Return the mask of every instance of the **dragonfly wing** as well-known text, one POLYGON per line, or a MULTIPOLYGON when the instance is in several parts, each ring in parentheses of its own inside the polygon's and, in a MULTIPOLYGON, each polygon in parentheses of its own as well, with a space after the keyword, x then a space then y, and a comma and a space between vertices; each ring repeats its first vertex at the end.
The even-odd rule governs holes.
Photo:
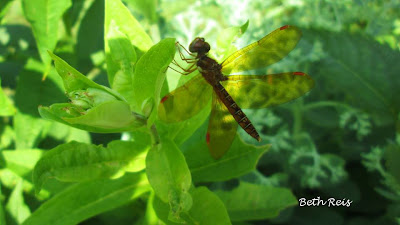
POLYGON ((227 80, 221 82, 227 91, 240 107, 245 109, 248 108, 265 108, 271 106, 278 105, 290 101, 299 97, 311 90, 314 85, 314 82, 310 76, 301 72, 290 72, 286 73, 266 75, 236 75, 226 76, 227 80))
POLYGON ((226 106, 223 104, 215 93, 213 93, 213 97, 212 108, 208 128, 206 138, 207 143, 211 154, 213 158, 217 159, 221 158, 230 147, 236 135, 237 127, 238 125, 233 117, 229 112, 226 106))
POLYGON ((227 74, 243 71, 265 67, 279 61, 287 55, 288 55, 291 50, 294 49, 300 39, 302 34, 300 29, 294 26, 287 25, 277 29, 266 36, 260 40, 249 45, 235 52, 222 62, 222 73, 227 74))
POLYGON ((211 98, 212 88, 201 75, 197 75, 191 79, 183 85, 163 97, 159 105, 158 114, 160 120, 167 122, 178 122, 186 120, 192 117, 198 113, 206 106, 209 102, 211 98))

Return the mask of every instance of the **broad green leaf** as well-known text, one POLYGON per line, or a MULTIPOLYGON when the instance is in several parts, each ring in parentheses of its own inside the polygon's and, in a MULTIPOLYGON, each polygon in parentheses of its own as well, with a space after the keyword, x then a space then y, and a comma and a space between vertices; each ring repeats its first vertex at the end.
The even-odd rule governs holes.
POLYGON ((55 67, 58 73, 61 77, 63 81, 65 89, 67 93, 78 90, 85 90, 89 88, 94 88, 102 90, 112 95, 116 98, 120 100, 124 100, 124 98, 117 92, 107 87, 100 85, 89 79, 71 66, 63 60, 54 54, 50 52, 48 53, 54 61, 55 67))
POLYGON ((118 30, 114 20, 110 22, 108 34, 107 32, 106 36, 106 40, 108 44, 110 50, 109 55, 113 63, 118 69, 114 75, 112 84, 112 88, 118 92, 133 106, 134 100, 132 81, 134 68, 137 58, 135 50, 127 36, 118 30))
POLYGON ((156 195, 165 202, 169 202, 173 216, 179 216, 180 212, 188 211, 191 206, 190 202, 191 198, 189 193, 189 189, 191 185, 191 176, 184 157, 179 149, 170 139, 162 139, 161 143, 154 146, 149 151, 146 158, 146 171, 148 179, 156 195))
POLYGON ((158 217, 164 222, 168 225, 183 224, 192 224, 194 225, 199 224, 220 225, 227 224, 231 224, 227 211, 223 203, 214 193, 210 191, 205 187, 199 187, 194 189, 190 192, 192 196, 193 200, 193 205, 189 212, 181 214, 181 219, 182 223, 179 223, 168 220, 169 211, 169 207, 167 203, 162 202, 159 198, 155 197, 153 204, 158 217))
MULTIPOLYGON (((320 77, 320 84, 330 87, 325 95, 336 95, 345 94, 348 103, 366 110, 372 114, 374 120, 379 124, 389 124, 396 120, 397 114, 400 110, 400 94, 398 72, 400 69, 400 52, 369 38, 365 36, 348 34, 344 32, 338 33, 334 33, 323 31, 308 30, 304 32, 304 39, 313 43, 316 42, 322 43, 323 52, 325 57, 317 62, 318 66, 310 66, 310 73, 320 77)), ((308 43, 303 47, 309 49, 310 44, 308 43)))
POLYGON ((120 178, 112 180, 104 179, 76 184, 69 187, 46 202, 41 205, 23 224, 26 225, 41 225, 45 224, 60 225, 72 225, 77 224, 89 218, 106 211, 128 203, 136 199, 151 189, 147 181, 144 173, 129 173, 120 178))
POLYGON ((165 79, 165 73, 168 66, 174 58, 175 50, 175 39, 171 38, 168 38, 161 41, 155 45, 139 59, 135 68, 134 76, 132 80, 135 100, 135 108, 141 110, 143 103, 151 99, 153 100, 153 111, 149 117, 148 121, 148 125, 154 124, 153 123, 156 118, 158 106, 160 101, 161 88, 165 79))
POLYGON ((79 182, 103 178, 117 177, 122 175, 127 171, 135 172, 144 169, 145 154, 148 149, 149 144, 141 142, 129 142, 115 141, 110 143, 106 148, 99 146, 74 142, 60 145, 47 152, 36 164, 33 174, 33 180, 38 194, 45 180, 52 178, 56 178, 57 180, 69 182, 79 182))
POLYGON ((26 19, 30 22, 35 37, 39 52, 41 58, 45 65, 50 65, 50 58, 47 53, 47 51, 52 51, 55 49, 58 39, 58 28, 60 20, 63 14, 71 5, 71 0, 23 0, 22 3, 23 8, 26 19))
POLYGON ((102 104, 87 111, 82 115, 75 111, 73 105, 69 103, 54 104, 49 107, 39 107, 39 113, 44 118, 54 120, 61 123, 91 132, 102 133, 114 133, 118 132, 131 131, 143 126, 145 122, 140 116, 131 112, 128 103, 121 101, 110 101, 102 104))
POLYGON ((109 101, 89 110, 85 115, 80 116, 71 118, 66 117, 62 119, 72 124, 77 124, 96 128, 100 130, 104 130, 108 132, 117 132, 123 130, 128 131, 139 127, 143 124, 137 120, 132 114, 129 106, 126 102, 120 101, 109 101))
MULTIPOLYGON (((104 34, 107 35, 109 32, 111 23, 113 22, 116 28, 128 38, 133 46, 135 47, 139 56, 140 56, 150 48, 153 44, 151 39, 146 33, 142 27, 136 19, 132 16, 130 12, 120 0, 106 0, 105 3, 105 23, 104 21, 105 30, 104 34)), ((119 63, 114 61, 110 53, 110 49, 108 41, 105 41, 105 47, 107 68, 108 78, 111 87, 114 87, 114 77, 120 69, 119 63)), ((108 38, 106 37, 103 39, 108 40, 108 38)))
POLYGON ((241 182, 239 186, 231 191, 217 191, 215 192, 224 203, 228 211, 230 218, 234 221, 257 220, 273 218, 279 215, 279 212, 288 207, 296 205, 298 203, 296 198, 289 189, 267 186, 258 185, 244 182, 241 182))
POLYGON ((185 156, 194 181, 195 182, 201 182, 222 181, 231 179, 245 174, 255 169, 257 163, 262 154, 264 154, 269 149, 270 145, 266 145, 257 147, 252 145, 244 144, 237 134, 228 152, 219 160, 215 160, 210 154, 206 144, 205 135, 195 135, 185 143, 183 147, 185 156))
POLYGON ((3 203, 2 199, 4 199, 4 196, 2 195, 1 188, 1 182, 0 184, 0 224, 4 225, 2 224, 6 225, 5 217, 5 213, 3 205, 3 203))
POLYGON ((3 91, 1 87, 1 77, 0 79, 0 116, 10 116, 14 114, 15 114, 15 109, 12 104, 10 100, 7 96, 3 91))
POLYGON ((6 207, 7 212, 8 212, 11 218, 19 224, 21 224, 25 219, 31 215, 31 213, 29 207, 25 204, 23 195, 23 191, 22 186, 23 182, 24 181, 20 180, 17 185, 16 185, 9 198, 6 207))

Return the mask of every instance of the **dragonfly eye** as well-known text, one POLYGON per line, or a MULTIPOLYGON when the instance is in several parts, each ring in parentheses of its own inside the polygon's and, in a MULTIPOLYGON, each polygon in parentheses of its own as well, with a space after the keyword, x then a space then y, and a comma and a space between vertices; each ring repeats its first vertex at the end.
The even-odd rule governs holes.
POLYGON ((196 37, 191 43, 189 47, 189 51, 193 53, 197 53, 202 54, 206 53, 210 50, 210 46, 207 42, 206 43, 204 38, 202 38, 196 37))

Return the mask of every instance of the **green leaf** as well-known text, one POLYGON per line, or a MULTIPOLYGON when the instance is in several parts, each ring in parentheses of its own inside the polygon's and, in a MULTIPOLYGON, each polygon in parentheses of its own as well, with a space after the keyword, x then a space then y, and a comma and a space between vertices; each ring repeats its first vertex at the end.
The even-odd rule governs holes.
POLYGON ((89 79, 71 66, 63 60, 54 54, 48 51, 48 53, 54 61, 55 67, 58 73, 61 77, 64 83, 65 90, 69 93, 73 91, 80 90, 85 90, 91 88, 99 89, 108 93, 116 98, 120 100, 125 100, 120 94, 113 90, 107 87, 100 85, 89 79))
POLYGON ((143 101, 144 102, 148 101, 148 99, 153 99, 153 111, 150 116, 148 120, 149 127, 154 121, 156 119, 158 106, 160 101, 161 88, 165 79, 165 73, 168 66, 174 58, 175 50, 175 39, 171 38, 168 38, 161 41, 155 45, 139 59, 135 69, 133 80, 133 88, 135 99, 135 109, 142 110, 143 101))
POLYGON ((118 179, 112 180, 106 179, 82 183, 71 186, 41 205, 23 224, 26 225, 41 225, 45 224, 60 225, 69 225, 76 224, 96 215, 109 210, 128 203, 151 190, 144 173, 130 173, 118 179))
POLYGON ((32 149, 30 150, 17 150, 19 151, 11 150, 4 150, 3 149, 2 154, 6 163, 7 168, 22 177, 25 176, 29 175, 30 176, 33 169, 35 165, 42 155, 43 154, 43 150, 36 149, 32 149))
MULTIPOLYGON (((10 7, 11 4, 9 4, 13 1, 9 0, 4 0, 0 2, 0 24, 3 17, 7 12, 7 11, 10 7)), ((1 222, 0 224, 2 224, 1 222)))
POLYGON ((86 131, 82 130, 60 123, 52 123, 49 129, 48 135, 53 138, 57 140, 62 141, 62 140, 67 143, 73 141, 75 141, 83 143, 91 143, 91 141, 90 134, 86 131))
POLYGON ((22 186, 23 182, 24 181, 20 180, 17 185, 16 185, 9 198, 8 202, 6 206, 7 211, 10 215, 11 218, 19 224, 21 224, 25 219, 31 215, 31 213, 29 207, 25 204, 23 195, 23 191, 22 186))
MULTIPOLYGON (((304 32, 304 39, 313 42, 322 43, 323 52, 325 57, 318 61, 316 66, 309 66, 310 70, 309 73, 327 80, 325 85, 329 86, 328 95, 342 93, 346 95, 347 102, 351 102, 352 105, 368 110, 373 116, 376 122, 380 123, 392 123, 400 110, 400 94, 398 72, 400 69, 400 52, 392 49, 388 46, 380 44, 376 41, 364 36, 348 34, 344 32, 338 33, 334 33, 323 31, 308 30, 304 32)), ((310 49, 310 43, 306 43, 305 48, 310 49)), ((319 84, 324 85, 322 79, 319 84)))
POLYGON ((0 116, 9 116, 14 115, 16 111, 12 104, 10 100, 7 96, 3 91, 1 87, 1 77, 0 80, 0 116))
POLYGON ((191 185, 191 178, 189 170, 183 155, 177 146, 169 139, 163 139, 160 144, 158 144, 149 150, 146 159, 146 171, 149 182, 153 188, 156 195, 165 202, 170 202, 172 212, 175 216, 179 216, 180 212, 189 211, 191 204, 187 204, 191 199, 188 192, 191 185))
POLYGON ((25 114, 18 112, 14 117, 15 140, 16 144, 16 149, 28 149, 32 148, 37 147, 38 143, 43 139, 48 129, 51 124, 51 122, 32 116, 28 114, 25 114))
POLYGON ((62 181, 71 182, 79 182, 103 178, 117 177, 122 175, 127 171, 138 171, 144 168, 144 156, 150 144, 141 142, 134 142, 121 143, 119 140, 111 143, 106 148, 99 146, 74 142, 60 145, 47 152, 37 163, 33 172, 33 180, 38 194, 45 180, 52 178, 62 181))
POLYGON ((47 51, 52 51, 55 49, 58 39, 58 28, 60 20, 65 11, 71 6, 71 0, 23 0, 22 3, 23 8, 26 19, 30 22, 35 37, 39 52, 41 58, 45 65, 50 65, 50 58, 47 53, 47 51))
MULTIPOLYGON (((104 34, 107 35, 109 32, 112 21, 114 21, 113 23, 115 28, 125 35, 136 49, 139 56, 140 56, 150 48, 153 44, 151 39, 146 33, 142 27, 136 19, 132 16, 130 12, 120 0, 105 0, 105 30, 104 34)), ((120 69, 119 63, 114 61, 110 53, 110 49, 108 41, 105 41, 105 47, 107 68, 108 78, 111 87, 114 87, 114 78, 116 74, 120 69)), ((106 36, 104 40, 109 40, 106 36)))
POLYGON ((297 204, 297 199, 288 188, 282 188, 252 184, 244 182, 241 182, 238 187, 231 191, 217 191, 215 192, 224 203, 228 211, 230 218, 234 221, 257 220, 273 218, 279 215, 279 212, 286 208, 297 204))
POLYGON ((230 149, 221 159, 217 160, 211 157, 205 139, 205 135, 197 135, 191 140, 189 139, 186 145, 184 153, 192 175, 194 182, 201 182, 222 181, 231 179, 242 175, 254 170, 258 161, 262 154, 264 154, 269 149, 270 145, 266 145, 257 147, 243 143, 239 136, 235 138, 230 149))
POLYGON ((169 207, 167 203, 162 202, 159 198, 155 197, 153 204, 158 217, 164 222, 168 225, 182 224, 183 223, 188 224, 216 224, 220 225, 227 224, 231 224, 228 214, 225 207, 223 203, 214 193, 210 191, 205 187, 199 187, 190 191, 193 199, 193 205, 191 209, 187 213, 181 214, 182 223, 177 223, 172 221, 168 220, 169 211, 169 207))
POLYGON ((113 65, 118 69, 114 75, 112 83, 112 88, 124 96, 127 101, 133 106, 134 100, 132 81, 134 68, 133 67, 136 63, 137 58, 135 50, 130 41, 125 34, 119 31, 117 26, 114 20, 110 23, 108 32, 106 35, 106 41, 109 47, 109 60, 112 60, 113 65))
POLYGON ((131 131, 143 126, 144 124, 144 120, 131 112, 128 103, 121 101, 110 101, 101 104, 85 112, 84 115, 73 115, 74 106, 69 103, 54 104, 49 107, 39 107, 39 113, 44 118, 54 120, 70 126, 92 132, 101 133, 114 133, 118 132, 131 131))

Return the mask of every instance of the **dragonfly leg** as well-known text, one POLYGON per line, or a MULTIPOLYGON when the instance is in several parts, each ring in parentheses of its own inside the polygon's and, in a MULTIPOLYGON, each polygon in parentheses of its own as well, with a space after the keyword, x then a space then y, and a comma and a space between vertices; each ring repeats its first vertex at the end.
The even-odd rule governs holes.
POLYGON ((191 63, 196 61, 196 59, 188 58, 185 57, 181 50, 181 48, 185 50, 187 54, 193 57, 197 56, 196 55, 192 53, 191 53, 182 45, 178 42, 175 43, 175 44, 177 47, 180 57, 182 60, 188 62, 186 63, 191 63))
POLYGON ((196 67, 192 69, 188 70, 184 70, 184 72, 180 71, 179 71, 176 69, 170 66, 167 68, 169 68, 183 75, 187 75, 193 72, 197 69, 196 67))

